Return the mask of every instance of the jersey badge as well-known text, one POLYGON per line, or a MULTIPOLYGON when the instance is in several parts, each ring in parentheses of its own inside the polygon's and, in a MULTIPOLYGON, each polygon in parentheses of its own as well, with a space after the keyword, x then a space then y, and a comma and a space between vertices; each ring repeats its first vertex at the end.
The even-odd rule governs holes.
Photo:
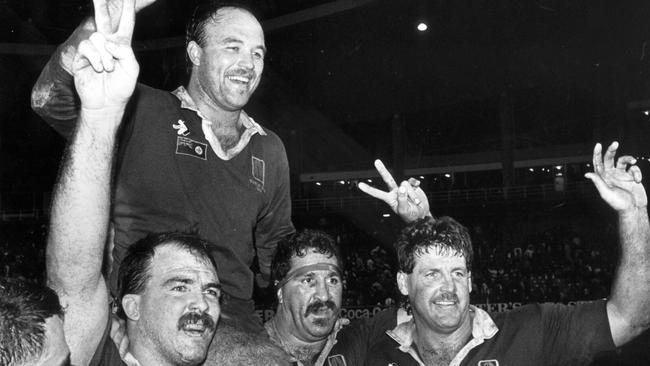
POLYGON ((338 355, 329 356, 327 359, 327 366, 347 366, 347 364, 344 356, 340 354, 336 354, 338 355))
POLYGON ((177 134, 181 136, 186 136, 190 134, 186 125, 184 121, 180 119, 179 119, 177 123, 178 124, 172 124, 172 126, 176 131, 177 129, 177 134))
POLYGON ((186 137, 181 136, 177 136, 176 155, 184 155, 193 157, 198 158, 203 160, 207 160, 207 144, 196 141, 186 137))
POLYGON ((482 360, 478 362, 478 366, 499 366, 499 364, 498 360, 494 359, 490 360, 482 360))

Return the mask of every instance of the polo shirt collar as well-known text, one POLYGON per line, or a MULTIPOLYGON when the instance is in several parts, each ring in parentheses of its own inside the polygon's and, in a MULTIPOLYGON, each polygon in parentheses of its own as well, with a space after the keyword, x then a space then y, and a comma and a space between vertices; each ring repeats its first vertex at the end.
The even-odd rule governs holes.
MULTIPOLYGON (((472 320, 472 338, 459 352, 454 358, 449 366, 459 365, 462 360, 469 352, 472 349, 483 343, 487 339, 494 337, 498 331, 498 328, 488 313, 485 311, 470 304, 470 312, 473 313, 472 320)), ((415 322, 413 318, 409 320, 398 324, 394 329, 386 331, 386 334, 396 341, 399 345, 399 350, 403 352, 408 353, 417 361, 422 365, 424 364, 419 357, 416 350, 413 346, 415 333, 415 322)))

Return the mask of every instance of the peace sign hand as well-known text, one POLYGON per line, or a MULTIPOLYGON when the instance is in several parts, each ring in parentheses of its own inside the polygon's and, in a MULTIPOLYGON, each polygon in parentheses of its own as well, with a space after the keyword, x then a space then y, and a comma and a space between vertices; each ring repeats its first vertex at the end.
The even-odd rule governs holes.
POLYGON ((619 145, 618 142, 613 142, 601 158, 602 148, 600 143, 596 144, 593 151, 593 158, 594 172, 585 174, 585 177, 593 181, 602 199, 617 211, 622 212, 647 207, 647 197, 646 192, 642 184, 642 175, 640 170, 636 163, 636 159, 628 155, 619 157, 615 166, 614 159, 619 145))
POLYGON ((135 0, 124 0, 117 30, 112 31, 107 0, 94 0, 95 20, 97 27, 97 31, 91 35, 89 39, 81 42, 73 61, 72 70, 77 91, 84 109, 93 110, 108 108, 122 108, 128 101, 134 90, 139 70, 139 66, 132 51, 131 42, 135 20, 135 0))
POLYGON ((387 203, 395 213, 399 215, 405 222, 409 223, 426 216, 430 216, 430 209, 428 200, 425 193, 419 186, 420 182, 416 179, 410 177, 408 181, 402 181, 399 187, 380 159, 375 161, 375 166, 378 172, 388 187, 388 191, 381 191, 362 182, 358 184, 359 189, 371 196, 381 200, 387 203))

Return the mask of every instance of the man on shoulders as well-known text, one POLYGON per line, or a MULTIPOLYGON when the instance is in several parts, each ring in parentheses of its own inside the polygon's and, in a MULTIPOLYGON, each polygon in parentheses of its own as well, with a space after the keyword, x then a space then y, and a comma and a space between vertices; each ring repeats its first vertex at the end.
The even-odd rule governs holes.
MULTIPOLYGON (((110 309, 109 294, 101 271, 105 244, 107 239, 110 207, 111 177, 117 132, 127 103, 134 89, 139 69, 130 46, 134 23, 134 0, 125 0, 116 32, 102 26, 79 46, 72 64, 72 71, 81 103, 76 129, 67 149, 54 192, 46 258, 48 284, 57 292, 64 311, 64 328, 72 365, 120 365, 124 364, 155 365, 197 365, 203 362, 214 334, 219 313, 220 286, 214 262, 209 254, 207 243, 193 235, 174 233, 147 236, 131 247, 119 271, 120 285, 120 306, 126 317, 132 359, 120 360, 116 346, 109 340, 110 309)), ((97 25, 102 25, 107 18, 106 2, 94 0, 97 25)))
MULTIPOLYGON (((266 47, 262 27, 250 9, 242 5, 211 0, 199 3, 187 25, 186 52, 190 79, 188 85, 169 92, 138 84, 129 104, 119 138, 120 144, 117 162, 115 196, 111 216, 114 231, 113 268, 118 268, 129 246, 149 233, 192 228, 211 243, 209 249, 219 268, 224 294, 222 301, 223 319, 226 323, 244 329, 259 331, 262 323, 255 316, 252 295, 254 279, 262 286, 268 283, 272 255, 278 240, 292 231, 288 164, 284 147, 278 136, 254 121, 242 110, 261 81, 266 47), (256 255, 260 274, 256 277, 250 268, 256 255)), ((69 50, 75 50, 94 28, 92 20, 84 23, 50 60, 33 89, 32 107, 66 137, 70 135, 78 112, 71 80, 69 50)), ((122 0, 110 0, 104 25, 115 28, 122 0)), ((110 280, 112 294, 117 293, 117 271, 113 270, 110 280)), ((151 4, 153 0, 138 0, 138 8, 151 4)))

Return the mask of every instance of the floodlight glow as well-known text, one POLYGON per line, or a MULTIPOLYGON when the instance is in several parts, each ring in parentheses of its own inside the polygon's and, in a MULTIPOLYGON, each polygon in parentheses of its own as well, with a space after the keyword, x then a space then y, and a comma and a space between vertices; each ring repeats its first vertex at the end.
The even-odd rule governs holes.
POLYGON ((422 22, 417 25, 417 30, 421 32, 423 32, 427 30, 428 28, 427 24, 422 22))

